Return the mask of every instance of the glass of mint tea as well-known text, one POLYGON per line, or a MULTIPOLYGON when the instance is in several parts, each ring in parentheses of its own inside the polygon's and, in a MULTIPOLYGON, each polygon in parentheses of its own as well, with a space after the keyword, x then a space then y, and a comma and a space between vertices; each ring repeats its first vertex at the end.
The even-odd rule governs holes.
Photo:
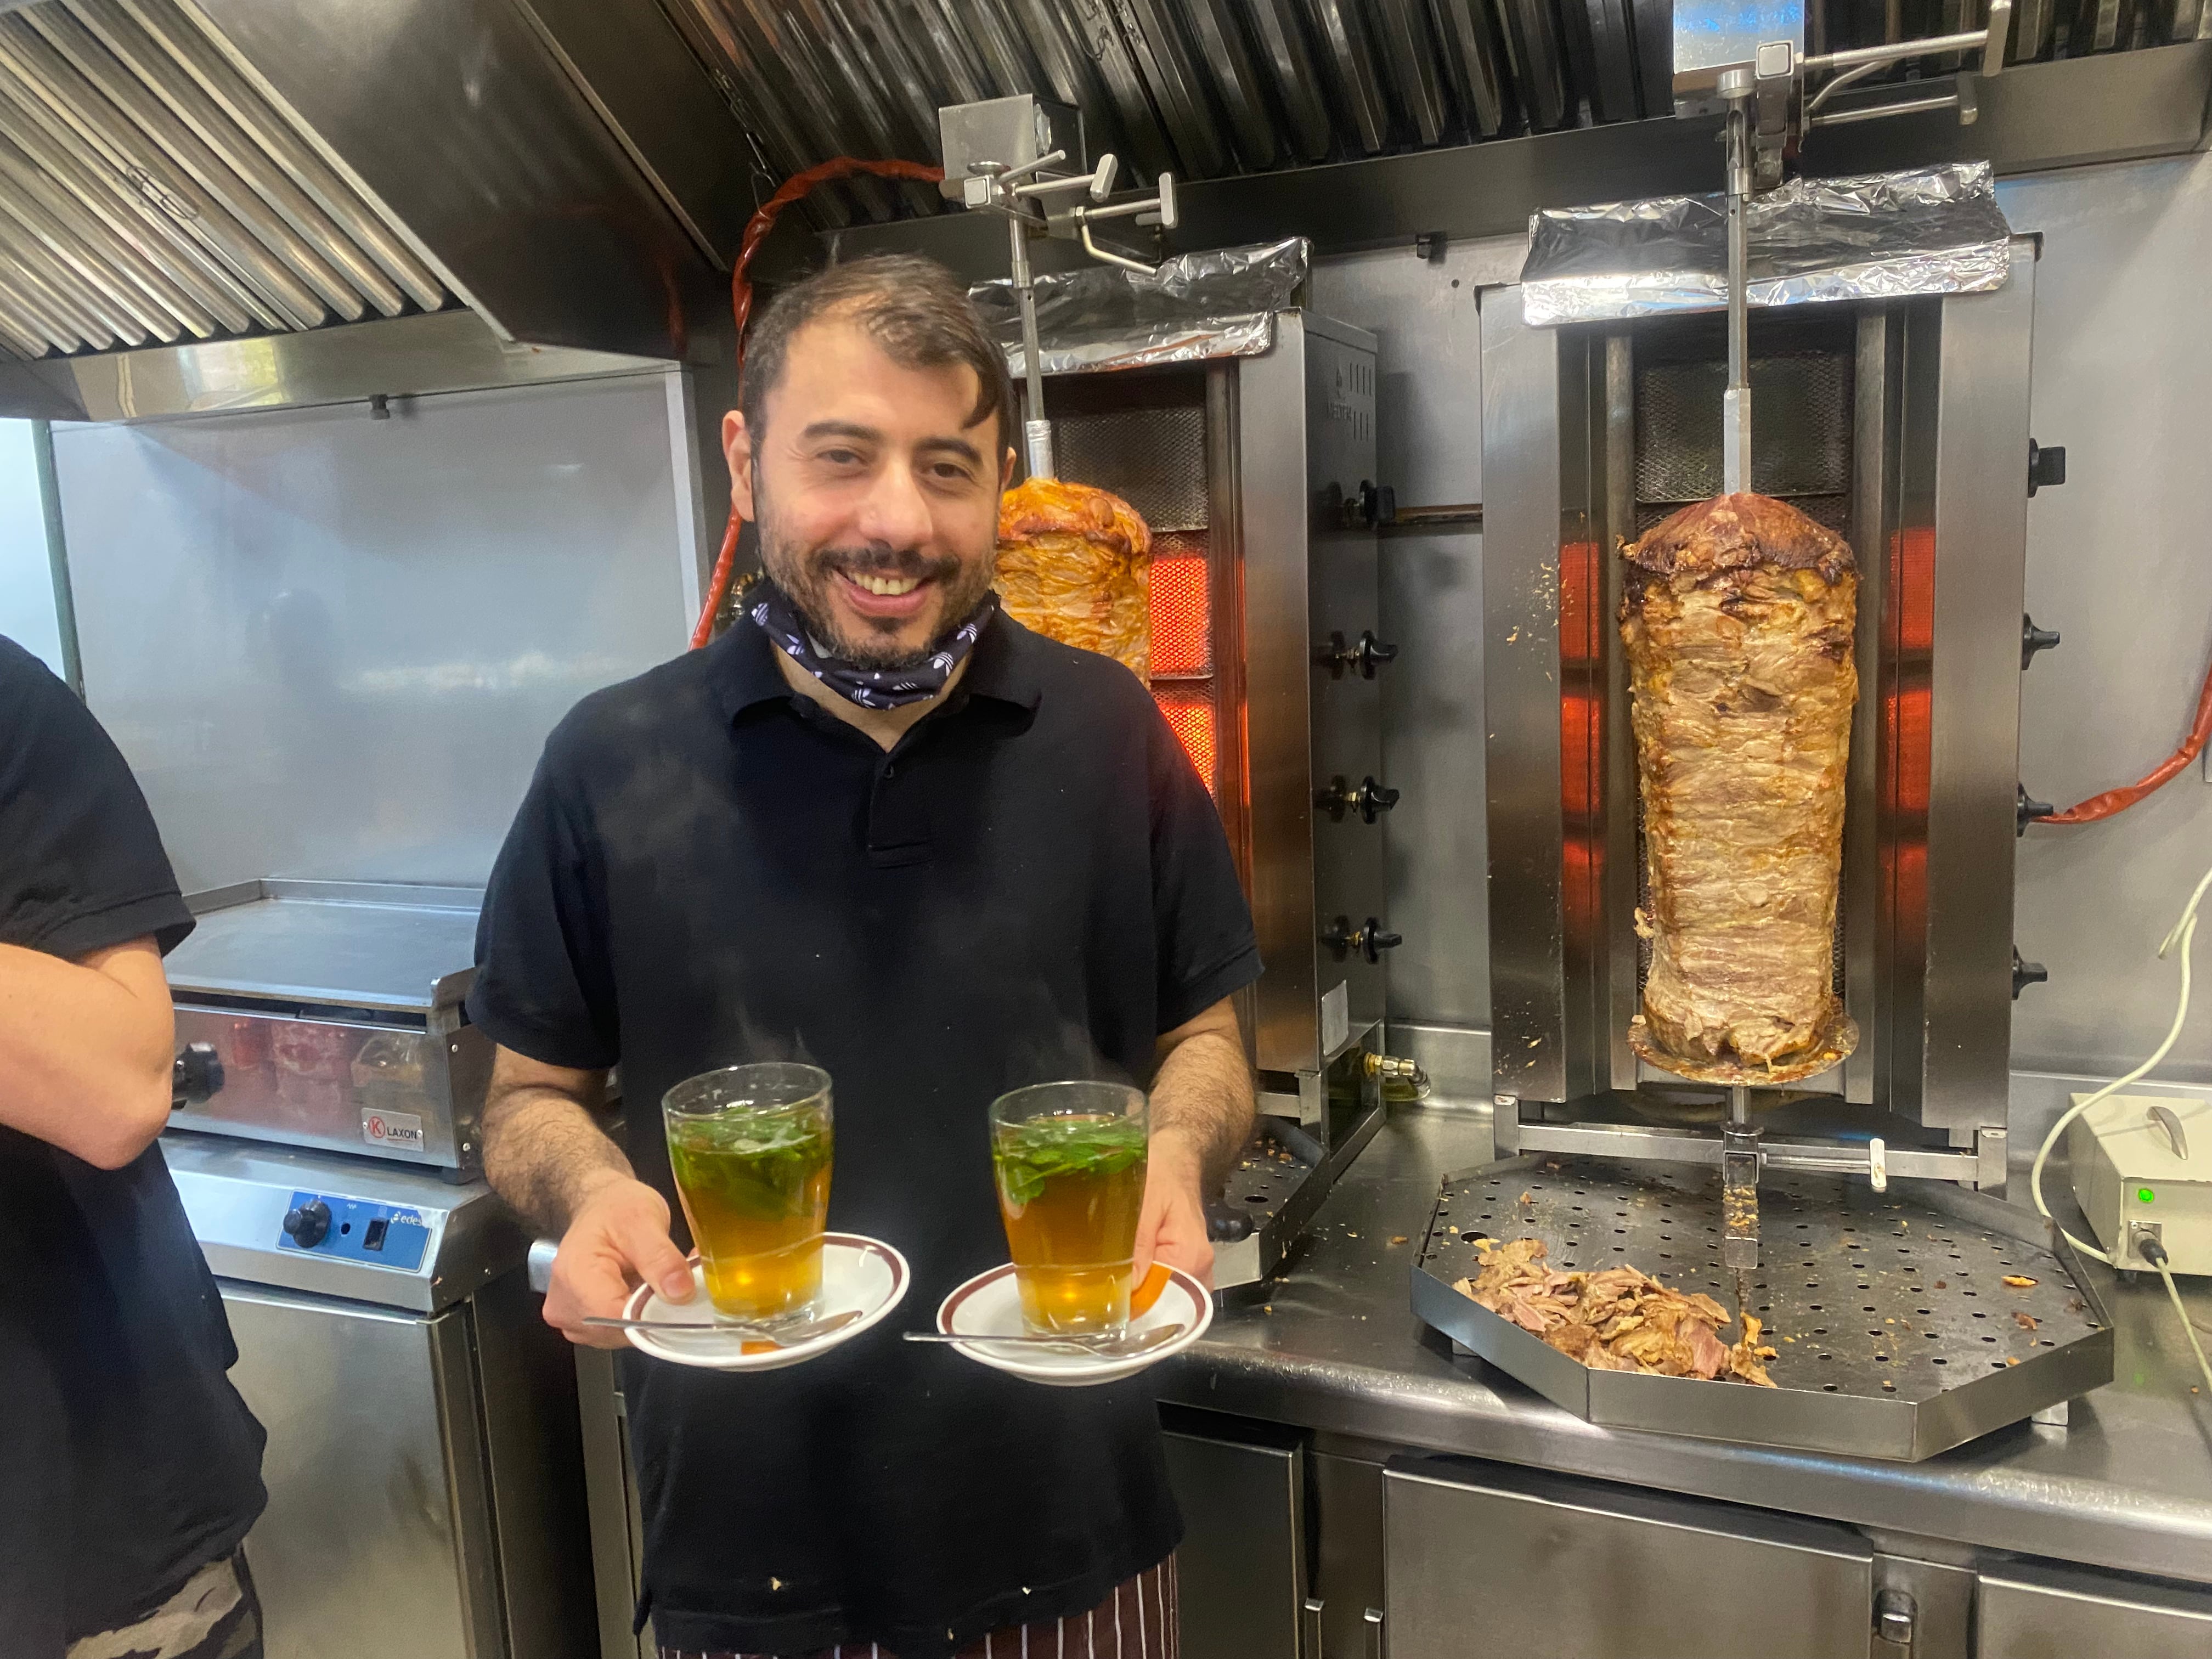
POLYGON ((1025 1324, 1035 1334, 1117 1332, 1127 1325, 1136 1231, 1144 1194, 1149 1124, 1146 1097, 1136 1088, 1105 1082, 1066 1081, 1034 1085, 1002 1096, 990 1107, 989 1120, 994 1178, 1025 1324))
POLYGON ((764 1062, 722 1068, 679 1082, 663 1097, 665 1124, 673 1176, 703 1267, 707 1289, 715 1310, 726 1316, 756 1322, 809 1318, 821 1298, 823 1243, 832 1167, 832 1079, 822 1069, 799 1063, 764 1062))

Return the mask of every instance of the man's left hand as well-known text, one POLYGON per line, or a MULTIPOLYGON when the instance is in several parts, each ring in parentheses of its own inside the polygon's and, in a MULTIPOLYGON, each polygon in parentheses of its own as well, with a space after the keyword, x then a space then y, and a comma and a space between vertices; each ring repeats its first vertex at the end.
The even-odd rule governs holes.
POLYGON ((1153 1136, 1149 1148, 1146 1190, 1138 1226, 1133 1285, 1140 1285, 1155 1258, 1185 1271, 1211 1290, 1214 1251, 1209 1238, 1203 1202, 1202 1160, 1179 1136, 1160 1132, 1153 1136))

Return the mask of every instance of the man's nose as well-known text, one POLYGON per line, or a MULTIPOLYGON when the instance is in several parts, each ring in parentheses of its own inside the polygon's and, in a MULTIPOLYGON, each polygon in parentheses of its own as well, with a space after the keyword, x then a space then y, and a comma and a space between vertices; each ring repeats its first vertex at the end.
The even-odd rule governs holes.
POLYGON ((861 505, 857 528, 867 541, 901 549, 915 547, 929 542, 933 533, 933 520, 929 503, 910 467, 894 464, 878 471, 861 505))

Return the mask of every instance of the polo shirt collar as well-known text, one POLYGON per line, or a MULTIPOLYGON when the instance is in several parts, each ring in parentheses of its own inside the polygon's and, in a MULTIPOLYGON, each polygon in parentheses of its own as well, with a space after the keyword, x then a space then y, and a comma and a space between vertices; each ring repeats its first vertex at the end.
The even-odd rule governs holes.
MULTIPOLYGON (((1034 659, 1036 637, 1000 611, 981 632, 956 690, 956 703, 968 697, 983 697, 1034 711, 1042 697, 1042 685, 1034 659)), ((757 704, 793 696, 775 659, 775 647, 765 632, 742 613, 709 648, 712 678, 726 715, 732 719, 757 704)))

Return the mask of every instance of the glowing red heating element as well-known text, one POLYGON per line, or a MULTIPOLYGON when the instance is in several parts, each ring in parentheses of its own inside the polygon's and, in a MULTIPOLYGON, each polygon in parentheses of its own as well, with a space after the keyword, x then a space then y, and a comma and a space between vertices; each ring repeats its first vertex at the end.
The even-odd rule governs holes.
POLYGON ((1210 686, 1200 687, 1156 685, 1153 689, 1155 699, 1210 793, 1218 795, 1215 711, 1210 686))
POLYGON ((1152 688, 1155 698, 1210 792, 1218 794, 1218 733, 1214 694, 1209 566, 1204 532, 1159 532, 1153 539, 1149 593, 1152 688))
POLYGON ((1169 532, 1155 537, 1150 580, 1151 670, 1156 678, 1209 675, 1212 668, 1208 562, 1202 536, 1169 532))

